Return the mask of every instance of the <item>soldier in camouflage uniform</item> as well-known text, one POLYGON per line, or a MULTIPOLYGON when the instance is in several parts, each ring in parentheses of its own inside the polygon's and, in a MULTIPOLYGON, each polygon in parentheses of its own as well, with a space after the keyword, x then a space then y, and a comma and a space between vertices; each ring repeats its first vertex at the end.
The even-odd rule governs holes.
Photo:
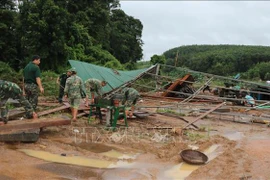
POLYGON ((134 109, 135 111, 135 106, 138 100, 140 95, 138 91, 136 89, 132 88, 124 87, 126 88, 122 89, 121 94, 123 95, 123 99, 122 104, 127 106, 128 107, 126 113, 127 116, 132 117, 133 115, 134 109), (129 106, 131 111, 128 110, 129 106))
POLYGON ((60 75, 57 79, 56 83, 59 84, 59 91, 58 102, 61 103, 64 101, 62 100, 64 95, 64 91, 65 85, 67 78, 69 78, 71 74, 70 70, 67 70, 67 72, 60 75))
POLYGON ((32 107, 28 101, 23 95, 21 88, 16 84, 8 81, 0 80, 0 100, 1 98, 0 105, 0 118, 5 122, 3 123, 7 123, 8 119, 7 115, 8 113, 8 108, 6 105, 7 100, 10 98, 14 99, 19 101, 19 102, 24 108, 26 112, 26 118, 30 119, 31 118, 37 118, 37 114, 34 111, 32 107))
POLYGON ((88 96, 86 99, 87 99, 86 105, 88 105, 88 97, 92 96, 91 97, 91 101, 92 105, 94 103, 95 93, 100 97, 102 96, 102 87, 106 86, 107 82, 105 81, 101 81, 97 79, 91 78, 85 81, 85 86, 88 96))
POLYGON ((75 67, 70 70, 72 72, 71 77, 69 77, 66 81, 64 92, 66 98, 68 97, 70 102, 72 115, 72 120, 76 121, 77 119, 78 108, 80 104, 81 99, 86 97, 86 94, 84 85, 82 80, 79 76, 75 75, 77 74, 75 67))
POLYGON ((39 91, 38 93, 39 89, 41 93, 44 93, 44 90, 41 81, 41 74, 39 66, 40 62, 40 57, 36 55, 34 55, 31 62, 30 61, 26 67, 25 67, 23 71, 24 81, 24 85, 23 90, 26 96, 26 98, 30 103, 35 111, 38 103, 38 99, 39 91))

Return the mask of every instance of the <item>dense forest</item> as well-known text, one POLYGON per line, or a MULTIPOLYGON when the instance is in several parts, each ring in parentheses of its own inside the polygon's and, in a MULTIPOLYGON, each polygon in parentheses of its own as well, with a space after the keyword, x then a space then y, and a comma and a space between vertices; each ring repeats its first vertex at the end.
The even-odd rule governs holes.
POLYGON ((25 66, 29 61, 32 56, 36 54, 41 56, 41 69, 59 72, 66 68, 69 59, 73 59, 119 69, 129 69, 134 68, 137 61, 141 60, 142 56, 142 47, 143 43, 141 38, 143 26, 140 20, 134 18, 126 14, 121 8, 118 0, 107 0, 103 1, 97 0, 68 0, 0 0, 0 16, 1 20, 0 25, 0 61, 4 62, 17 71, 25 66))
POLYGON ((233 45, 193 45, 189 46, 183 46, 171 49, 167 51, 162 55, 158 58, 153 56, 150 61, 158 62, 159 59, 162 63, 166 59, 165 63, 172 66, 183 67, 193 70, 219 75, 226 76, 232 76, 238 73, 241 73, 241 77, 246 79, 263 80, 270 80, 270 47, 262 46, 255 46, 233 45))

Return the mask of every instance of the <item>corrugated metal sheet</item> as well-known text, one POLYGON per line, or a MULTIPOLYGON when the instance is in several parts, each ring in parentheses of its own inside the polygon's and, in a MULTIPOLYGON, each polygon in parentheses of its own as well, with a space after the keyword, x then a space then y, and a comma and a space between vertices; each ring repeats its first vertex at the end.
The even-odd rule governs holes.
POLYGON ((127 82, 134 79, 142 73, 147 72, 148 68, 130 71, 122 71, 114 70, 110 68, 103 67, 88 63, 74 60, 69 60, 69 64, 70 63, 72 67, 76 68, 77 72, 77 75, 82 78, 83 82, 84 81, 90 78, 94 78, 107 81, 107 85, 103 88, 103 92, 105 93, 110 91, 121 86, 127 82))

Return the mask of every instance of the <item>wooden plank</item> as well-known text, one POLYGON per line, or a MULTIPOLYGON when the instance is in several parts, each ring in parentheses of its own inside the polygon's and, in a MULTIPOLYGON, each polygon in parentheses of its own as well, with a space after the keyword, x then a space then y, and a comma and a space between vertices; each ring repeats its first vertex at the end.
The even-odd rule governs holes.
MULTIPOLYGON (((143 97, 156 99, 157 98, 161 100, 166 100, 181 101, 185 99, 183 98, 171 97, 167 97, 159 96, 151 95, 143 94, 142 92, 141 96, 143 97)), ((215 96, 209 97, 211 96, 207 97, 209 99, 205 99, 198 97, 196 99, 196 97, 191 100, 191 102, 206 102, 219 103, 221 102, 220 99, 215 99, 214 100, 215 96)))
POLYGON ((0 133, 6 132, 8 131, 25 130, 30 129, 34 129, 46 127, 53 126, 69 125, 71 124, 71 120, 70 119, 58 118, 56 119, 27 119, 23 120, 9 121, 8 124, 7 124, 0 126, 0 133))
MULTIPOLYGON (((52 113, 63 110, 68 109, 70 106, 70 104, 66 102, 65 101, 64 105, 63 105, 59 107, 57 107, 53 109, 45 110, 47 111, 38 112, 38 115, 39 117, 42 116, 52 113)), ((22 110, 13 109, 9 111, 9 117, 10 121, 14 120, 15 118, 24 116, 25 112, 26 111, 22 110)), ((83 109, 84 108, 80 109, 83 110, 83 109)))
MULTIPOLYGON (((82 100, 81 102, 78 109, 80 111, 81 110, 85 111, 83 110, 89 110, 90 109, 89 105, 88 107, 86 107, 84 102, 82 100)), ((70 106, 69 102, 64 102, 63 104, 66 106, 70 107, 70 106)))
POLYGON ((47 111, 38 112, 38 115, 39 117, 45 115, 56 112, 70 108, 70 104, 68 103, 65 104, 65 102, 63 106, 52 109, 46 110, 47 111))
POLYGON ((270 124, 270 120, 263 120, 255 119, 250 122, 255 123, 266 124, 270 124))
POLYGON ((173 129, 173 127, 147 127, 147 129, 173 129))
MULTIPOLYGON (((230 112, 232 110, 229 108, 222 108, 214 110, 214 112, 218 112, 222 113, 226 112, 230 112)), ((205 112, 205 111, 209 111, 211 109, 200 109, 200 111, 205 112)))
POLYGON ((184 76, 184 78, 176 80, 167 90, 163 92, 162 96, 164 97, 168 96, 170 92, 168 91, 173 91, 178 85, 182 85, 183 83, 184 82, 189 78, 190 74, 188 74, 184 76))
POLYGON ((183 129, 187 128, 189 126, 199 120, 207 115, 220 107, 226 104, 226 102, 224 102, 214 107, 208 111, 198 117, 193 121, 187 124, 183 129))
POLYGON ((52 126, 56 126, 69 125, 71 124, 71 120, 69 119, 46 119, 47 120, 42 120, 40 123, 40 128, 52 126))
POLYGON ((4 125, 0 126, 0 133, 6 132, 9 131, 21 130, 34 129, 40 128, 40 124, 39 121, 32 122, 32 120, 15 120, 13 121, 8 121, 8 123, 4 125))

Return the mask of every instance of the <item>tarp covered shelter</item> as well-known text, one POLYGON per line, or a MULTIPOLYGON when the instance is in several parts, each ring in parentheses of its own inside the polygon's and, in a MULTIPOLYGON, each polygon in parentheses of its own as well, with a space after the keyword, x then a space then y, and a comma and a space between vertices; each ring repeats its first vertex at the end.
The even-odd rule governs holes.
POLYGON ((101 80, 105 80, 108 84, 104 87, 103 88, 103 93, 107 93, 133 80, 137 79, 147 72, 152 71, 150 70, 156 69, 155 66, 149 67, 151 68, 146 68, 137 70, 127 71, 121 71, 96 65, 80 61, 74 60, 69 60, 70 65, 75 68, 76 68, 77 72, 77 75, 82 78, 83 82, 84 81, 90 78, 93 78, 101 80))

